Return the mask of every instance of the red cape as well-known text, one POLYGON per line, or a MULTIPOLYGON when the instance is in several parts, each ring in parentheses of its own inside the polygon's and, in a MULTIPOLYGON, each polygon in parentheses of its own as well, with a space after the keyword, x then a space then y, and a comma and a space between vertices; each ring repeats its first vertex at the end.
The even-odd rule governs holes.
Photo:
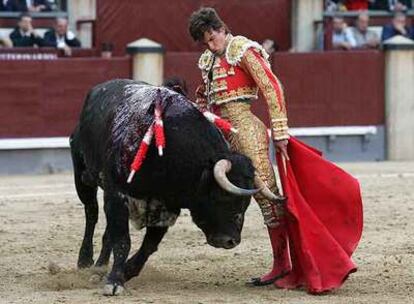
POLYGON ((290 158, 285 167, 278 153, 277 162, 284 195, 288 198, 287 202, 288 218, 287 225, 292 263, 292 271, 284 278, 275 282, 276 287, 287 288, 295 288, 304 285, 310 293, 319 293, 340 287, 350 273, 356 271, 356 266, 350 257, 357 246, 362 234, 363 220, 362 203, 359 184, 357 180, 347 173, 330 162, 322 158, 321 153, 292 137, 289 141, 288 152, 290 158))

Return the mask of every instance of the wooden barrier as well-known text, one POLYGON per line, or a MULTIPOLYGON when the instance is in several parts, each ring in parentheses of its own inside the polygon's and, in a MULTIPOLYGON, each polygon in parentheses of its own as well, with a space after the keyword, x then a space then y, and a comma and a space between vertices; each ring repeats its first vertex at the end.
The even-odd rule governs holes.
MULTIPOLYGON (((31 13, 33 20, 33 28, 51 28, 54 24, 57 17, 68 17, 68 14, 65 12, 41 12, 37 13, 31 13)), ((22 12, 0 12, 0 28, 13 28, 17 26, 17 23, 22 12)))
MULTIPOLYGON (((373 51, 365 52, 293 53, 276 53, 272 58, 274 70, 284 85, 288 110, 290 127, 349 126, 384 125, 384 53, 373 51)), ((85 57, 87 58, 68 58, 53 60, 37 60, 33 61, 11 60, 0 61, 0 102, 2 110, 0 114, 0 137, 67 136, 77 120, 77 116, 86 93, 95 84, 113 78, 130 78, 132 74, 130 57, 116 57, 109 60, 85 57)), ((175 53, 167 52, 165 56, 164 71, 165 77, 178 76, 184 78, 187 82, 190 98, 194 99, 194 91, 197 85, 201 83, 201 76, 197 67, 198 53, 175 53)), ((268 119, 263 99, 254 103, 254 110, 266 123, 268 119)))
MULTIPOLYGON (((55 58, 62 57, 66 57, 63 50, 49 47, 36 48, 32 47, 19 47, 17 48, 0 48, 0 59, 5 60, 17 60, 40 59, 36 57, 40 57, 42 59, 48 56, 38 56, 41 55, 50 55, 55 58)), ((97 50, 93 48, 72 48, 72 53, 71 58, 80 57, 95 57, 99 55, 97 50)))
MULTIPOLYGON (((280 78, 285 90, 290 125, 294 127, 328 126, 377 125, 384 125, 384 58, 383 53, 375 51, 357 52, 301 53, 275 53, 272 58, 273 68, 276 74, 280 78)), ((178 76, 186 79, 190 98, 194 98, 194 91, 197 85, 201 83, 201 75, 197 67, 198 53, 174 53, 168 52, 165 59, 165 77, 178 76)), ((259 99, 254 105, 254 112, 268 123, 268 117, 263 99, 259 99)))
POLYGON ((114 44, 114 55, 125 54, 125 46, 130 42, 144 37, 161 43, 167 51, 174 51, 185 52, 198 50, 197 44, 193 42, 188 31, 188 19, 192 12, 203 6, 213 6, 218 12, 224 21, 234 34, 245 35, 259 41, 269 38, 275 40, 281 50, 288 50, 291 46, 290 20, 291 10, 291 0, 267 0, 245 1, 236 0, 216 1, 190 0, 156 1, 151 0, 129 1, 97 0, 96 31, 96 47, 105 42, 114 44))
POLYGON ((109 59, 93 58, 73 58, 53 60, 32 60, 28 61, 14 60, 0 60, 0 138, 69 136, 75 125, 86 95, 92 86, 104 81, 115 78, 129 78, 131 74, 131 65, 129 56, 109 59))

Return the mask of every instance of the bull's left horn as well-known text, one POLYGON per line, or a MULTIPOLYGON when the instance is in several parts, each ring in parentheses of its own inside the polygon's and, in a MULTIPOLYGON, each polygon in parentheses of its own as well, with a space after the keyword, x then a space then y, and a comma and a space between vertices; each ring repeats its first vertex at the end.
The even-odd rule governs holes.
POLYGON ((231 167, 232 166, 230 161, 225 159, 224 159, 217 161, 214 167, 214 175, 215 179, 220 186, 227 192, 242 196, 248 196, 253 195, 259 192, 261 190, 259 189, 252 189, 250 190, 241 188, 236 186, 232 183, 229 180, 226 175, 226 173, 230 171, 231 167))

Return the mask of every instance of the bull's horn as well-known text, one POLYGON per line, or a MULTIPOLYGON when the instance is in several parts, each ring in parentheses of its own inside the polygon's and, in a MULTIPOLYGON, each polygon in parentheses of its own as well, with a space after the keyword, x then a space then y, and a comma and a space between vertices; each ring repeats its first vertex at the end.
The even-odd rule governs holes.
POLYGON ((223 159, 217 162, 214 167, 214 175, 215 179, 220 186, 227 192, 242 196, 249 196, 257 193, 261 190, 259 189, 251 189, 251 190, 240 188, 236 186, 230 182, 226 175, 226 173, 230 171, 231 167, 231 163, 229 160, 223 159))
POLYGON ((274 194, 266 185, 261 178, 257 175, 255 175, 255 186, 260 189, 260 193, 266 198, 273 201, 284 201, 285 199, 285 197, 278 195, 274 194))

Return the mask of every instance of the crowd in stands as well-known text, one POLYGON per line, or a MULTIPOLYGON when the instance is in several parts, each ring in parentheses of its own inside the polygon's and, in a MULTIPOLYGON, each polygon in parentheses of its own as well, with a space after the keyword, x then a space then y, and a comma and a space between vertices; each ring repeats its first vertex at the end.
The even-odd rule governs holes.
POLYGON ((412 0, 325 0, 325 11, 348 11, 369 10, 398 11, 406 11, 412 9, 413 5, 412 0))
POLYGON ((407 19, 405 14, 401 12, 396 12, 393 17, 391 23, 383 26, 381 37, 373 30, 369 29, 369 15, 363 11, 358 16, 354 27, 349 27, 345 22, 343 17, 339 16, 334 16, 333 19, 332 44, 334 49, 341 49, 345 50, 356 49, 363 49, 376 48, 383 42, 398 35, 409 39, 414 40, 414 27, 407 24, 407 19))
POLYGON ((57 10, 58 6, 55 0, 0 0, 0 11, 19 12, 45 12, 57 10))
MULTIPOLYGON (((331 39, 331 45, 333 49, 347 50, 360 49, 374 49, 379 47, 381 43, 397 35, 414 40, 414 24, 410 25, 407 21, 406 12, 412 9, 414 0, 325 0, 325 12, 333 12, 331 34, 326 38, 326 27, 320 34, 318 40, 318 49, 323 49, 324 39, 331 39), (370 15, 367 10, 376 10, 389 11, 393 16, 389 23, 378 29, 374 30, 370 25, 370 15), (343 14, 337 13, 346 11, 357 11, 358 16, 353 24, 346 24, 343 14)), ((60 0, 0 0, 0 10, 7 11, 18 11, 23 12, 18 20, 17 25, 8 37, 0 35, 0 46, 11 47, 51 47, 62 49, 67 56, 71 55, 71 48, 81 46, 80 42, 72 31, 68 30, 68 19, 60 17, 56 19, 53 27, 42 36, 33 29, 31 12, 52 11, 60 4, 65 3, 60 0)), ((263 46, 269 54, 279 50, 274 40, 267 39, 263 42, 263 46)), ((111 54, 113 46, 103 47, 103 53, 111 54)))
POLYGON ((53 29, 48 30, 42 37, 34 30, 32 23, 32 18, 29 13, 22 13, 15 28, 10 34, 9 39, 0 37, 0 41, 5 41, 2 43, 6 46, 21 47, 52 47, 62 49, 67 56, 71 56, 71 48, 81 46, 80 42, 76 37, 74 33, 68 29, 68 19, 61 17, 56 18, 53 29))
POLYGON ((414 25, 410 25, 407 19, 406 13, 413 8, 413 0, 327 0, 325 3, 327 12, 339 12, 354 11, 358 13, 358 16, 353 24, 348 25, 345 21, 344 17, 339 13, 334 13, 332 20, 332 36, 331 40, 333 49, 349 50, 356 49, 373 49, 377 48, 384 42, 396 36, 401 36, 414 41, 414 25), (370 16, 368 12, 374 10, 389 11, 392 15, 390 22, 382 27, 370 27, 370 16))

